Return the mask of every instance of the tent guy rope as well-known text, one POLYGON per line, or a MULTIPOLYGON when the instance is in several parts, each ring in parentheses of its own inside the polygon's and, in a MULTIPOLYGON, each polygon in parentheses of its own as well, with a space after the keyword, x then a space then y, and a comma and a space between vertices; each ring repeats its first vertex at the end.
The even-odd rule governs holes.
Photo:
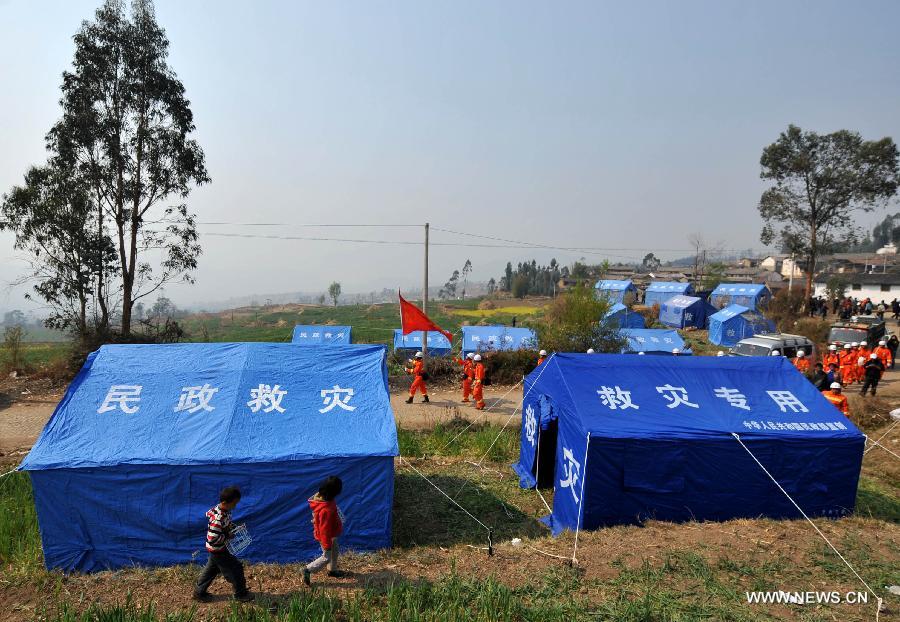
POLYGON ((748 448, 737 433, 731 434, 771 480, 810 524, 820 536, 829 546, 860 582, 876 599, 876 622, 877 622, 881 611, 883 599, 877 594, 838 550, 819 528, 758 459, 748 448))
POLYGON ((590 432, 588 432, 586 439, 584 463, 584 468, 582 472, 581 483, 581 488, 579 504, 579 511, 577 520, 572 558, 571 561, 573 566, 578 566, 578 561, 576 556, 578 545, 578 539, 584 511, 585 500, 584 497, 584 488, 586 479, 590 438, 590 432))

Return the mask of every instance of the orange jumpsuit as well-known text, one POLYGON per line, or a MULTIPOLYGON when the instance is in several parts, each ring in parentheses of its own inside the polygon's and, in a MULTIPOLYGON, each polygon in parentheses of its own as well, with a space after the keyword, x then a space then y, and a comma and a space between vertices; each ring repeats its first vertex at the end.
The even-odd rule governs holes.
POLYGON ((843 384, 847 385, 852 384, 856 378, 857 359, 858 357, 853 349, 841 351, 840 358, 840 370, 843 384))
POLYGON ((891 354, 890 349, 885 346, 878 346, 874 351, 878 356, 881 361, 885 367, 885 370, 889 368, 892 362, 892 358, 891 354))
POLYGON ((485 368, 483 362, 476 362, 474 369, 474 383, 473 394, 476 404, 476 409, 483 410, 485 406, 483 394, 483 383, 485 376, 485 368))
POLYGON ((537 366, 540 366, 544 361, 545 360, 544 357, 539 357, 538 361, 537 362, 537 366))
POLYGON ((861 347, 857 349, 857 356, 856 377, 858 382, 863 382, 864 378, 864 364, 869 360, 872 350, 867 348, 861 347), (858 361, 859 357, 863 357, 864 361, 863 365, 859 365, 858 361))
POLYGON ((424 370, 424 363, 420 360, 416 360, 413 367, 405 370, 408 373, 414 374, 415 377, 413 382, 410 387, 409 392, 411 397, 415 396, 417 390, 419 390, 423 396, 427 396, 427 388, 424 380, 422 377, 424 370))
POLYGON ((469 397, 472 391, 472 384, 474 376, 474 372, 473 361, 467 358, 457 358, 455 361, 463 367, 463 372, 464 376, 462 385, 463 397, 462 401, 466 403, 470 401, 469 397))
POLYGON ((823 366, 826 371, 831 363, 834 363, 838 367, 840 367, 840 359, 839 354, 835 351, 828 351, 823 360, 823 366))
POLYGON ((804 374, 808 373, 810 367, 810 363, 807 357, 797 357, 793 360, 793 364, 797 370, 804 374))
POLYGON ((822 393, 826 399, 846 416, 850 414, 848 401, 846 396, 841 393, 837 393, 833 390, 829 390, 822 393))

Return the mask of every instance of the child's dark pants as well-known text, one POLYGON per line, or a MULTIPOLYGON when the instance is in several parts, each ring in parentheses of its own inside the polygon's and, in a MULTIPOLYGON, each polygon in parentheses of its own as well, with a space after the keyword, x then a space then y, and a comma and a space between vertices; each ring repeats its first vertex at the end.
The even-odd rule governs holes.
POLYGON ((216 577, 220 574, 233 586, 236 597, 242 597, 248 593, 242 562, 228 551, 225 550, 219 553, 210 553, 208 561, 200 576, 195 588, 195 594, 201 595, 206 593, 209 587, 216 577))

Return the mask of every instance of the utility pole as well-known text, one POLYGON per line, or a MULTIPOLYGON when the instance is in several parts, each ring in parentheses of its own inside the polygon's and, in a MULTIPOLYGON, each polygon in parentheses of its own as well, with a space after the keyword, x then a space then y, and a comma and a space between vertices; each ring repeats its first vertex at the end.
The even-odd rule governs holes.
MULTIPOLYGON (((425 223, 424 258, 424 281, 422 305, 422 312, 427 315, 428 291, 429 286, 428 282, 429 246, 429 223, 425 223)), ((423 331, 423 341, 422 345, 423 363, 427 355, 427 345, 428 331, 423 331)))

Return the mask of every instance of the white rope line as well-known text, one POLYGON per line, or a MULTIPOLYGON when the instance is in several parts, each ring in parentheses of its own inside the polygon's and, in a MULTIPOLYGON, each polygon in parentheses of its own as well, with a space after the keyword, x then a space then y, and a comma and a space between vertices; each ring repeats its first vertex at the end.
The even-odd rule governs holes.
MULTIPOLYGON (((499 438, 503 433, 511 421, 521 410, 521 403, 514 411, 489 447, 488 451, 484 454, 479 462, 479 464, 483 461, 499 438)), ((542 375, 549 365, 556 353, 552 353, 542 365, 543 368, 523 396, 522 403, 526 400, 531 391, 537 383, 542 375)))
MULTIPOLYGON (((900 424, 900 420, 896 420, 876 441, 871 441, 867 435, 866 440, 876 444, 883 439, 899 424, 900 424)), ((873 447, 869 447, 864 450, 864 454, 869 452, 873 447)))
POLYGON ((819 528, 773 476, 749 449, 743 442, 737 433, 732 433, 732 435, 779 489, 791 502, 822 538, 838 556, 856 577, 875 598, 877 602, 876 617, 877 622, 883 601, 838 550, 819 528))
POLYGON ((569 557, 565 556, 558 555, 541 550, 525 542, 523 542, 524 545, 538 553, 548 556, 568 561, 569 557))
POLYGON ((15 467, 15 468, 7 472, 0 475, 0 479, 2 479, 18 470, 18 467, 15 467))
POLYGON ((877 446, 886 451, 892 455, 900 459, 900 455, 899 455, 878 442, 879 441, 869 441, 875 446, 877 446))
MULTIPOLYGON (((490 528, 477 518, 452 498, 413 465, 408 461, 405 462, 419 475, 433 487, 437 490, 452 503, 489 532, 489 533, 493 532, 490 528)), ((398 456, 400 462, 402 465, 404 461, 402 456, 398 456)))
POLYGON ((582 472, 582 477, 581 494, 580 498, 578 518, 577 517, 574 545, 572 557, 572 562, 573 566, 578 566, 578 561, 576 557, 578 542, 578 538, 585 504, 584 489, 586 478, 589 452, 590 432, 588 432, 586 439, 586 445, 584 461, 584 468, 582 472))
POLYGON ((465 432, 469 429, 502 401, 515 389, 524 382, 524 378, 514 385, 502 396, 495 401, 491 406, 486 409, 482 409, 481 414, 472 421, 441 448, 441 453, 460 437, 465 432))

